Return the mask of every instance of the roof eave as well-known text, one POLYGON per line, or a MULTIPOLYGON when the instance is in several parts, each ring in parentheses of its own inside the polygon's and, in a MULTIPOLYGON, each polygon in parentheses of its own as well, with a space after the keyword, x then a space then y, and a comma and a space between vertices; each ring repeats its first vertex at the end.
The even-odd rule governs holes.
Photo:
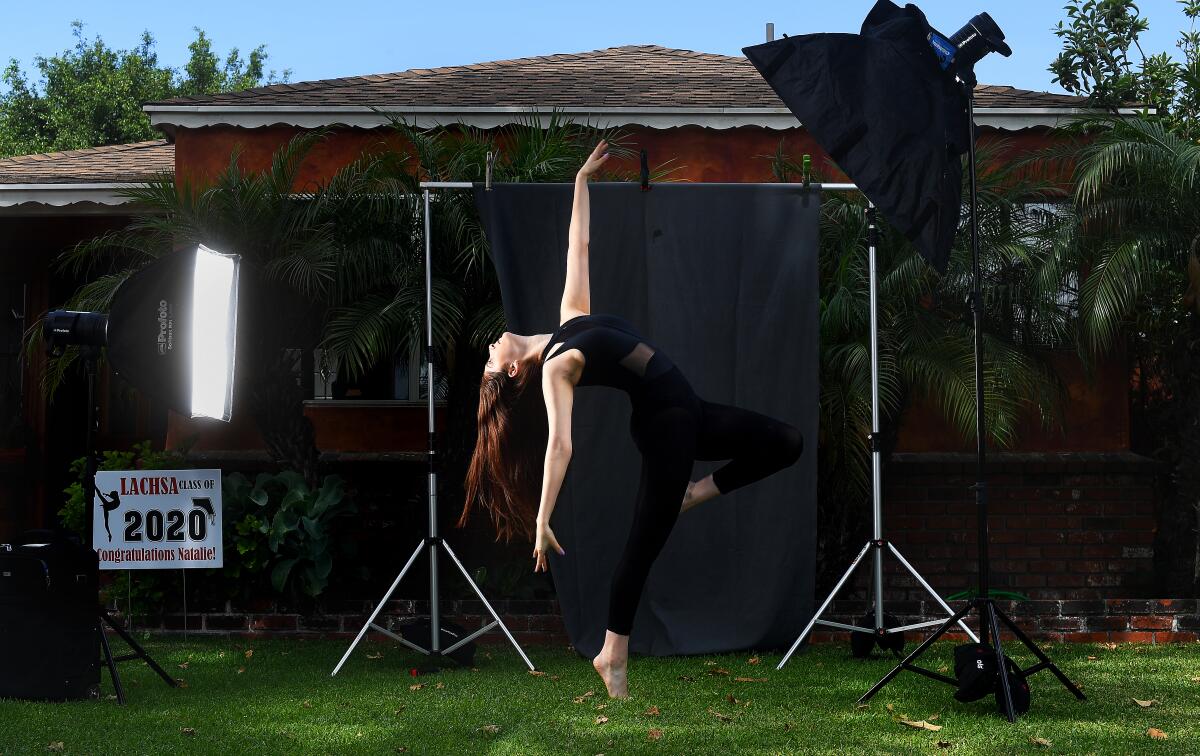
POLYGON ((32 215, 49 213, 75 215, 99 215, 126 214, 131 200, 122 194, 123 190, 144 187, 145 183, 127 182, 87 183, 0 183, 0 213, 7 216, 16 215, 32 215))
MULTIPOLYGON (((373 108, 358 106, 226 106, 169 104, 143 107, 155 126, 161 129, 196 128, 221 125, 248 128, 283 125, 305 128, 339 125, 362 128, 385 126, 394 118, 405 119, 412 127, 425 128, 458 123, 488 129, 534 118, 548 118, 552 110, 577 121, 584 121, 600 127, 633 125, 661 129, 690 126, 724 129, 751 126, 780 130, 796 128, 798 120, 785 108, 711 107, 651 107, 515 106, 388 106, 373 108)), ((981 126, 1007 130, 1056 126, 1075 116, 1099 112, 1090 108, 1065 107, 976 107, 976 122, 981 126)), ((1137 113, 1135 109, 1123 109, 1121 113, 1137 113)))

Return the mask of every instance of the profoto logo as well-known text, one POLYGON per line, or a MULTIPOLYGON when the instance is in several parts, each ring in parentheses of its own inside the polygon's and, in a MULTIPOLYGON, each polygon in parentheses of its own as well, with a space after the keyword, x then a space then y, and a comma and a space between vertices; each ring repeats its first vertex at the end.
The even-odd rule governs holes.
POLYGON ((169 306, 165 299, 159 301, 158 310, 158 324, 159 328, 157 340, 158 354, 164 355, 173 348, 173 341, 172 324, 169 317, 169 306))

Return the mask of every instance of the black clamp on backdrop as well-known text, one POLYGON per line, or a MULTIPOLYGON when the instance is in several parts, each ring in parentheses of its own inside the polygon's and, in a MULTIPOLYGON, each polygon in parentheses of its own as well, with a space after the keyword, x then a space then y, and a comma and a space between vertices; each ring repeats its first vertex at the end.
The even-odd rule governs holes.
POLYGON ((643 192, 650 190, 649 178, 648 157, 646 149, 640 150, 640 185, 643 192))

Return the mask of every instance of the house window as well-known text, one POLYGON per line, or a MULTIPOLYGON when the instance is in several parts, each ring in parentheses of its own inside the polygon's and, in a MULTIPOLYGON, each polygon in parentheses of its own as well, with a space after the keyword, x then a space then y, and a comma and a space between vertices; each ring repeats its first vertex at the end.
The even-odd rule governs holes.
MULTIPOLYGON (((423 402, 427 400, 427 366, 422 351, 410 355, 398 354, 389 360, 384 360, 360 375, 350 378, 341 375, 336 362, 319 349, 314 350, 313 369, 313 398, 317 400, 383 400, 423 402)), ((435 354, 435 400, 444 400, 448 394, 449 380, 445 374, 442 360, 435 354)))

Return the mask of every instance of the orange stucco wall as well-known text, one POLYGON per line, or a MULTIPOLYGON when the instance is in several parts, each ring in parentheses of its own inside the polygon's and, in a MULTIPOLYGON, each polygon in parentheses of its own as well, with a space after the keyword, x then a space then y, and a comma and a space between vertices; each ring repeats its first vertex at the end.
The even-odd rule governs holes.
MULTIPOLYGON (((795 160, 805 153, 812 154, 812 166, 834 180, 845 179, 830 172, 824 154, 802 129, 779 131, 753 127, 719 130, 694 127, 663 129, 628 127, 628 146, 647 150, 651 167, 670 162, 672 179, 705 182, 750 182, 771 180, 770 157, 783 141, 784 151, 795 160)), ((1063 432, 1043 432, 1032 411, 1015 449, 1034 451, 1109 451, 1129 448, 1128 368, 1123 359, 1111 360, 1098 375, 1088 380, 1076 359, 1057 356, 1054 361, 1067 389, 1063 432)), ((217 127, 179 130, 176 136, 176 173, 179 179, 203 182, 227 168, 233 150, 239 150, 243 170, 261 170, 269 165, 272 152, 301 130, 283 126, 256 129, 217 127)), ((401 144, 388 129, 342 129, 331 132, 329 138, 315 146, 299 172, 296 189, 303 192, 328 179, 340 167, 355 159, 363 150, 401 144)), ((970 448, 970 443, 941 420, 932 403, 919 400, 902 420, 900 448, 911 451, 946 451, 970 448)), ((981 143, 1003 139, 1002 150, 1015 158, 1050 144, 1046 131, 1029 129, 1019 132, 982 132, 981 143)), ((323 436, 345 440, 344 432, 325 427, 323 436)), ((621 167, 636 171, 636 160, 621 167)))

